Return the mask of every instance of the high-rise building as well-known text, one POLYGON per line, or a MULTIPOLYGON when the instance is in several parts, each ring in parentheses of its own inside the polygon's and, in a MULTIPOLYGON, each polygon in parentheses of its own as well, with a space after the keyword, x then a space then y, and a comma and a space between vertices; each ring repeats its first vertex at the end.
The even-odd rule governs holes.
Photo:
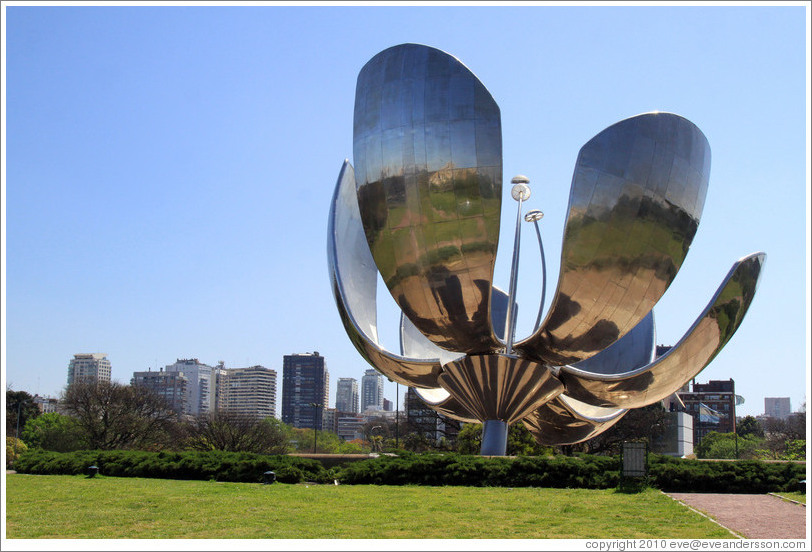
POLYGON ((356 414, 359 410, 359 402, 358 383, 356 379, 352 378, 339 378, 337 385, 335 408, 338 412, 356 414))
POLYGON ((221 363, 216 371, 217 380, 216 389, 216 406, 218 411, 222 411, 260 418, 275 417, 276 411, 277 374, 275 370, 263 367, 258 365, 246 368, 227 368, 221 363))
POLYGON ((383 388, 384 384, 382 375, 374 369, 367 369, 362 379, 361 404, 361 410, 362 412, 369 408, 383 410, 383 388))
POLYGON ((765 416, 769 418, 786 419, 792 414, 790 398, 788 397, 765 397, 764 401, 765 405, 765 416))
POLYGON ((734 379, 728 380, 711 380, 706 384, 693 383, 691 392, 678 392, 677 394, 685 406, 685 411, 693 416, 694 446, 698 446, 703 436, 712 431, 722 433, 731 433, 736 431, 736 415, 735 411, 736 403, 735 386, 734 379))
POLYGON ((282 418, 283 422, 298 428, 311 428, 322 429, 323 409, 329 407, 329 373, 326 367, 325 359, 317 351, 313 353, 287 355, 283 357, 282 418))
POLYGON ((172 372, 166 372, 162 370, 156 372, 150 371, 144 371, 134 372, 131 381, 131 385, 136 386, 142 386, 150 389, 160 396, 164 398, 169 406, 178 413, 186 414, 190 414, 191 408, 191 388, 189 380, 183 372, 176 371, 172 372))
POLYGON ((387 412, 392 412, 393 410, 393 403, 391 400, 384 398, 383 401, 383 410, 387 412))
POLYGON ((176 363, 165 367, 165 372, 182 372, 188 380, 190 401, 187 413, 192 415, 207 414, 215 411, 216 381, 215 368, 202 363, 197 359, 177 359, 176 363))
POLYGON ((70 385, 75 382, 88 382, 111 381, 111 364, 105 353, 92 353, 88 354, 74 354, 74 358, 70 360, 68 369, 67 384, 70 385))
POLYGON ((454 441, 461 427, 460 422, 431 409, 420 399, 413 388, 408 388, 404 398, 406 418, 407 423, 413 431, 434 441, 438 441, 443 438, 454 441))
POLYGON ((337 433, 338 427, 338 411, 334 408, 324 408, 322 411, 322 417, 323 421, 322 430, 337 433))

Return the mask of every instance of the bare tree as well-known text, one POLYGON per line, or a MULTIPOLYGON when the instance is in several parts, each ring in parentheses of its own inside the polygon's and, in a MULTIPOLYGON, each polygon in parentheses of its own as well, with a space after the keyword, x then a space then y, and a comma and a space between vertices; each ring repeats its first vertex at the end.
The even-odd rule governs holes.
POLYGON ((148 388, 137 386, 127 386, 113 382, 77 382, 68 386, 63 393, 62 400, 66 413, 74 418, 80 427, 89 448, 105 450, 124 448, 163 448, 167 441, 166 437, 172 426, 177 420, 178 414, 170 408, 164 399, 148 388))
POLYGON ((562 447, 566 454, 579 450, 595 454, 614 454, 620 451, 621 445, 624 441, 645 440, 650 444, 663 433, 668 413, 659 403, 631 410, 616 424, 605 432, 583 443, 577 445, 562 447))
POLYGON ((236 452, 247 452, 277 454, 282 454, 288 452, 289 442, 289 436, 279 422, 273 418, 259 419, 255 417, 225 411, 196 417, 189 423, 189 431, 190 435, 187 441, 189 447, 200 450, 218 450, 236 452))

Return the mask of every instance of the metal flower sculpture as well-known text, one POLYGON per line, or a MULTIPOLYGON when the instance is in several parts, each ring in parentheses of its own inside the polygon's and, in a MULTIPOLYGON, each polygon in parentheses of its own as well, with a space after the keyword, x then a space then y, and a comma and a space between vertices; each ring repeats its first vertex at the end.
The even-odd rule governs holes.
MULTIPOLYGON (((512 196, 520 203, 509 294, 492 286, 499 231, 502 193, 501 111, 485 87, 459 60, 441 51, 422 45, 404 44, 384 50, 365 64, 358 77, 355 100, 353 153, 355 169, 345 160, 338 179, 329 215, 328 256, 334 295, 346 331, 363 358, 389 379, 414 388, 430 408, 461 421, 483 421, 482 455, 505 455, 508 425, 521 420, 541 444, 569 444, 589 439, 613 425, 628 411, 667 398, 708 365, 737 329, 753 298, 765 255, 757 252, 736 262, 708 305, 684 337, 664 355, 656 357, 652 309, 675 278, 698 227, 709 179, 710 151, 706 138, 692 122, 671 113, 648 113, 624 120, 599 133, 580 150, 573 177, 557 288, 547 315, 530 336, 514 342, 515 310, 514 302, 521 207, 531 192, 524 177, 515 177, 512 196), (376 290, 377 272, 402 311, 400 355, 381 348, 377 335, 376 290)), ((526 220, 537 220, 542 214, 533 210, 526 220)))

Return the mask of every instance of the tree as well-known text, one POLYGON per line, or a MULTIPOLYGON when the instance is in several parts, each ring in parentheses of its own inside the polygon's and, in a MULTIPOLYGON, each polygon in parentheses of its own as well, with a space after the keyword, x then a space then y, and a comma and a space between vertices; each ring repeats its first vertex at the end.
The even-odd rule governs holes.
POLYGON ((233 452, 245 452, 275 454, 283 454, 289 451, 289 434, 285 425, 274 418, 259 419, 253 416, 225 411, 197 416, 188 426, 190 435, 186 442, 188 447, 199 450, 219 450, 233 452))
POLYGON ((80 427, 73 418, 56 413, 45 413, 28 421, 20 436, 30 447, 59 452, 68 452, 85 448, 85 440, 80 427))
POLYGON ((6 438, 6 467, 10 468, 16 460, 28 447, 23 441, 14 437, 8 436, 6 438))
POLYGON ((604 432, 583 443, 580 447, 584 452, 606 454, 619 454, 623 442, 644 440, 650 444, 661 435, 665 430, 668 413, 659 402, 651 405, 630 410, 614 425, 604 432))
POLYGON ((361 440, 345 441, 340 438, 336 433, 326 430, 320 430, 314 437, 314 430, 305 428, 291 428, 291 437, 290 442, 295 452, 304 453, 312 453, 316 444, 316 453, 343 454, 351 454, 367 452, 369 450, 364 448, 365 442, 361 440))
POLYGON ((40 415, 40 410, 34 401, 33 396, 24 391, 15 391, 8 389, 6 392, 6 435, 11 436, 16 436, 17 429, 18 413, 19 411, 19 430, 21 431, 29 419, 33 419, 40 415))
MULTIPOLYGON (((508 430, 508 436, 506 450, 506 455, 511 456, 526 455, 524 456, 550 454, 553 448, 538 444, 530 432, 522 423, 518 422, 511 425, 508 430)), ((465 423, 457 436, 457 442, 458 452, 465 454, 479 454, 481 447, 482 423, 465 423)))
POLYGON ((739 436, 744 436, 751 435, 762 438, 764 437, 764 429, 760 421, 756 418, 750 415, 743 417, 737 424, 737 432, 739 436))
POLYGON ((73 417, 82 431, 88 447, 92 449, 108 450, 123 448, 165 448, 172 443, 170 434, 178 420, 178 414, 172 410, 165 400, 150 389, 142 386, 127 386, 113 382, 77 382, 68 386, 63 393, 62 401, 67 414, 73 417))
POLYGON ((760 447, 763 446, 764 439, 751 434, 743 435, 738 435, 731 433, 710 432, 703 436, 701 440, 694 449, 698 458, 719 459, 754 459, 758 457, 760 447))
MULTIPOLYGON (((768 418, 764 425, 765 435, 766 439, 765 443, 768 456, 774 459, 785 459, 790 443, 794 441, 806 440, 806 421, 805 402, 799 411, 791 414, 787 419, 768 418)), ((794 446, 791 456, 797 456, 795 450, 798 446, 794 446)))

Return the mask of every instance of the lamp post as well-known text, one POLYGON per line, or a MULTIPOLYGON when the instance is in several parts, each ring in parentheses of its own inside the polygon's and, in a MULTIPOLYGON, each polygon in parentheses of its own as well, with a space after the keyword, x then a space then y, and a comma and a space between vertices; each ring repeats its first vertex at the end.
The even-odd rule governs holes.
MULTIPOLYGON (((516 321, 516 311, 515 307, 519 260, 522 213, 522 203, 530 198, 531 192, 529 185, 529 178, 523 175, 517 175, 510 180, 513 185, 511 192, 511 197, 518 202, 516 225, 507 306, 505 336, 505 355, 512 355, 516 321)), ((491 455, 496 456, 505 456, 508 434, 508 424, 505 420, 497 419, 483 420, 482 443, 480 453, 485 456, 491 455)))
POLYGON ((320 403, 316 403, 314 402, 309 404, 314 409, 313 413, 314 419, 314 447, 313 452, 315 455, 317 448, 317 435, 318 413, 318 408, 324 406, 320 403))
POLYGON ((529 185, 529 179, 523 175, 516 175, 511 181, 513 185, 511 192, 512 198, 518 202, 517 216, 510 279, 508 298, 506 329, 506 346, 505 353, 509 355, 512 353, 515 329, 515 317, 516 315, 514 305, 516 292, 518 273, 520 240, 521 230, 520 224, 521 220, 522 203, 530 197, 531 193, 529 185))
POLYGON ((399 386, 396 381, 396 426, 395 445, 395 449, 399 449, 399 386))

